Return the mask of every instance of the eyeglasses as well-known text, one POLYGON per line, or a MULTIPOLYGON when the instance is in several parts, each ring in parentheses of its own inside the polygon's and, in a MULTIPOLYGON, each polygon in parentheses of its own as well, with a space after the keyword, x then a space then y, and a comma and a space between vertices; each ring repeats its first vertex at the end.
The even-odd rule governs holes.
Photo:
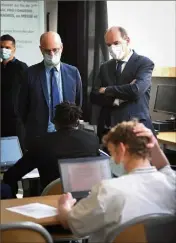
POLYGON ((44 49, 44 53, 49 54, 51 54, 52 51, 55 55, 56 54, 62 49, 58 48, 54 48, 52 49, 44 49))

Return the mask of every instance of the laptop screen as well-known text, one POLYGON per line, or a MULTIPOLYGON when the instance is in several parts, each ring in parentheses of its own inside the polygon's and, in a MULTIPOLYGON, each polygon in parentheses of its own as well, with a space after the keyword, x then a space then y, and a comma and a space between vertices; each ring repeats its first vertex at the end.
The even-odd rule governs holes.
POLYGON ((61 177, 63 189, 64 192, 73 192, 90 191, 92 187, 93 186, 98 183, 102 180, 111 178, 111 172, 109 162, 109 158, 103 157, 105 156, 99 156, 95 157, 81 158, 75 159, 59 160, 59 162, 61 177))
POLYGON ((22 156, 22 153, 19 142, 18 137, 3 137, 5 138, 1 138, 0 151, 1 149, 1 164, 8 162, 15 162, 19 160, 22 156))

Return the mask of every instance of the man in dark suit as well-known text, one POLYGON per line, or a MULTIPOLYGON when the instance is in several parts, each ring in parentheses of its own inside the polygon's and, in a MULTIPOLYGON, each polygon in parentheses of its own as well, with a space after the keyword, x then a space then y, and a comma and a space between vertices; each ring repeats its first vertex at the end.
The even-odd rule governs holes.
POLYGON ((67 101, 75 103, 79 106, 83 105, 82 104, 82 84, 80 75, 78 69, 75 67, 61 62, 60 60, 63 48, 60 36, 54 32, 46 32, 41 36, 40 41, 40 49, 43 55, 44 60, 40 63, 34 65, 28 68, 25 74, 25 79, 21 88, 19 100, 19 113, 23 122, 25 126, 26 138, 26 146, 28 147, 31 140, 34 136, 42 135, 47 132, 52 132, 56 130, 53 123, 54 112, 55 106, 63 101, 67 101))
POLYGON ((24 71, 27 69, 27 64, 15 58, 16 42, 14 38, 7 34, 0 37, 0 43, 1 47, 0 52, 0 57, 2 61, 1 64, 1 137, 12 136, 18 136, 22 146, 22 131, 23 131, 21 122, 17 113, 17 102, 20 88, 24 71))
POLYGON ((130 47, 130 40, 125 29, 121 27, 112 27, 105 33, 105 41, 108 47, 110 54, 114 58, 101 65, 99 73, 91 94, 91 102, 100 108, 97 118, 97 130, 100 140, 106 128, 112 127, 118 123, 130 120, 135 117, 147 127, 153 130, 153 128, 149 112, 149 104, 151 85, 152 72, 155 64, 149 59, 147 57, 141 56, 134 52, 130 47))
POLYGON ((23 176, 31 171, 35 168, 38 168, 42 187, 43 188, 47 185, 52 181, 60 177, 58 165, 58 159, 65 158, 85 157, 90 156, 95 156, 99 155, 99 141, 97 136, 93 133, 78 129, 79 119, 82 113, 80 108, 73 104, 69 104, 67 101, 56 106, 56 112, 54 121, 57 132, 49 133, 37 138, 31 145, 29 149, 19 161, 4 174, 4 182, 11 186, 13 193, 15 189, 17 192, 16 184, 23 176))

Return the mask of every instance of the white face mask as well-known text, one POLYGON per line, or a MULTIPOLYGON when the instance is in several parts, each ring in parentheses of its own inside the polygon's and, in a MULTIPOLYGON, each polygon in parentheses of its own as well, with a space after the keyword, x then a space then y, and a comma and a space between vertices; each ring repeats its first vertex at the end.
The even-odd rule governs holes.
POLYGON ((60 62, 61 56, 61 52, 58 52, 52 56, 50 55, 45 53, 44 56, 44 60, 46 64, 46 65, 51 66, 55 66, 59 64, 60 62))
POLYGON ((4 59, 2 60, 7 60, 11 57, 11 53, 12 53, 11 49, 3 48, 1 48, 0 53, 0 58, 4 59))
POLYGON ((124 167, 124 165, 121 161, 119 164, 116 163, 114 158, 111 156, 110 161, 111 167, 113 172, 114 170, 115 174, 119 175, 117 176, 123 176, 121 175, 127 174, 127 172, 124 167))
POLYGON ((108 48, 109 52, 113 59, 120 60, 122 60, 124 58, 125 54, 124 47, 123 49, 123 44, 119 44, 117 45, 112 45, 109 47, 108 48))

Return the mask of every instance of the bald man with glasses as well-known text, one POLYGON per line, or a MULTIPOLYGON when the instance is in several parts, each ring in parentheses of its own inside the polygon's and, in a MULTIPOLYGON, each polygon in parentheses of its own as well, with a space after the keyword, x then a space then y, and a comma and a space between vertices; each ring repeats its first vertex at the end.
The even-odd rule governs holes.
POLYGON ((61 62, 61 57, 63 49, 63 45, 60 37, 58 33, 53 32, 49 31, 41 35, 40 40, 40 49, 43 56, 43 61, 28 68, 25 74, 25 79, 21 88, 19 99, 19 113, 22 121, 25 127, 25 132, 26 134, 25 139, 26 149, 35 136, 40 136, 48 132, 55 132, 55 128, 53 123, 53 119, 55 112, 55 106, 60 103, 64 101, 68 101, 77 105, 80 106, 82 105, 82 84, 80 74, 77 68, 73 66, 61 62))

